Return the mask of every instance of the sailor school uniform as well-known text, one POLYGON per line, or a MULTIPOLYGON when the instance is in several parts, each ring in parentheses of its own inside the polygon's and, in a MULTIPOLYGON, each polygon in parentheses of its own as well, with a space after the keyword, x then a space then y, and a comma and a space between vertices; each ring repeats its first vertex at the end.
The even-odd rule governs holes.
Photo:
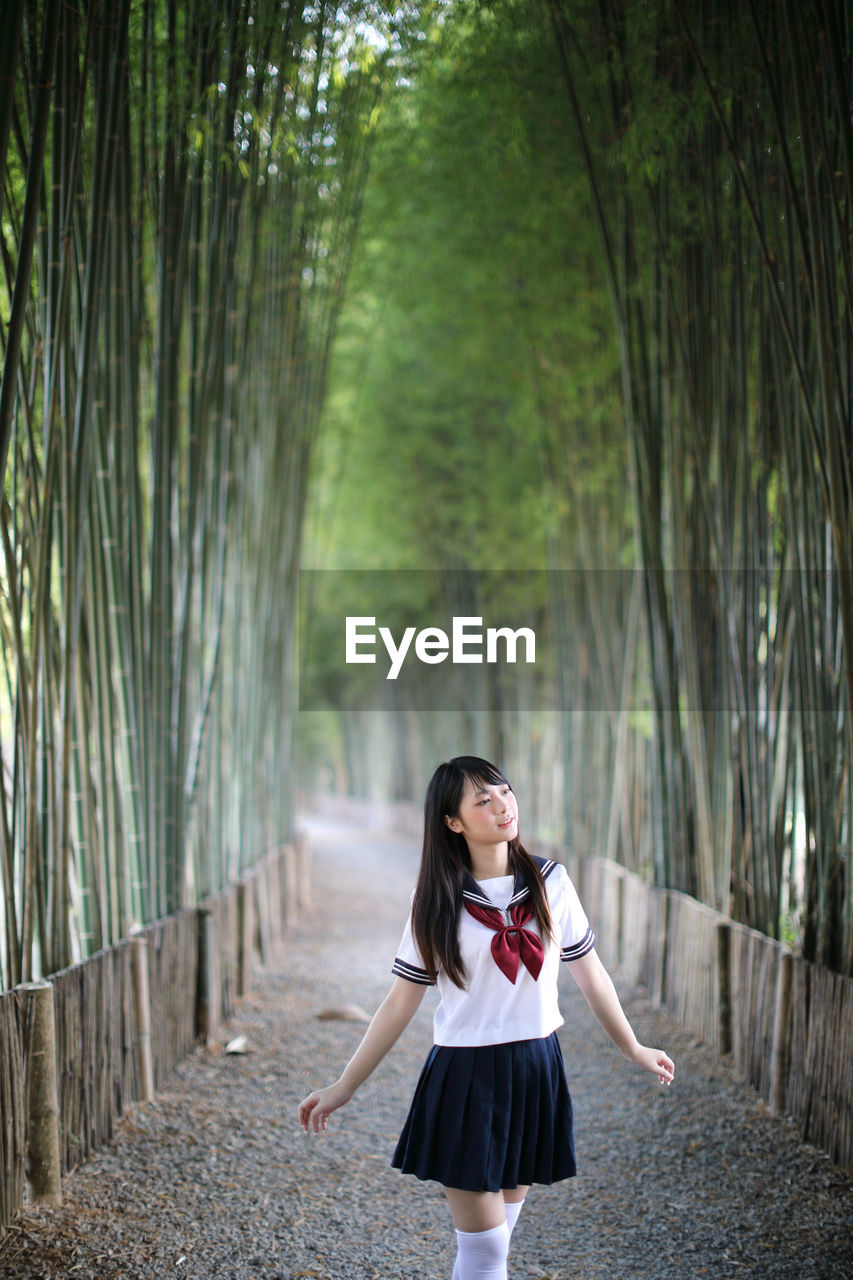
POLYGON ((557 1003, 558 964, 585 956, 595 947, 595 937, 565 868, 552 860, 533 858, 544 880, 557 941, 540 938, 531 910, 527 886, 521 874, 477 882, 468 874, 459 924, 460 951, 467 979, 465 990, 456 987, 441 970, 435 981, 423 966, 408 919, 392 972, 408 981, 437 986, 440 1001, 434 1016, 434 1045, 426 1061, 391 1165, 446 1186, 475 1191, 495 1191, 538 1182, 548 1184, 575 1175, 571 1103, 556 1031, 564 1022, 557 1003))

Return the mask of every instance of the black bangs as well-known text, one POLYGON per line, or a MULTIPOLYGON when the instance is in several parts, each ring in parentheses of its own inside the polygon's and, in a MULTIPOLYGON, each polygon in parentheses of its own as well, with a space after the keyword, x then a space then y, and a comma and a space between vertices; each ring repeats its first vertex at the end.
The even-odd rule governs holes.
POLYGON ((474 784, 493 785, 505 784, 510 785, 508 780, 498 768, 483 758, 472 756, 460 756, 452 759, 449 764, 456 767, 469 780, 474 784))
MULTIPOLYGON (((426 830, 434 830, 434 823, 443 824, 445 815, 456 816, 468 781, 477 786, 510 785, 502 771, 489 761, 473 755, 457 756, 438 766, 428 786, 425 804, 426 830)), ((463 839, 461 843, 467 854, 467 847, 463 839)))

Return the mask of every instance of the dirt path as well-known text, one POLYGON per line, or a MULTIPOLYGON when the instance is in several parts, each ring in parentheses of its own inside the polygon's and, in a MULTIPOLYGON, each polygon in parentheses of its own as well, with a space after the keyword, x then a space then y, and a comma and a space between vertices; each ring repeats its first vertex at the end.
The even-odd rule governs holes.
MULTIPOLYGON (((431 1036, 433 992, 393 1053, 321 1138, 307 1137, 295 1124, 296 1103, 313 1085, 331 1081, 360 1039, 362 1024, 317 1019, 326 1007, 353 1001, 371 1012, 386 991, 416 871, 415 849, 392 835, 313 822, 316 894, 313 912, 292 931, 276 969, 256 976, 253 991, 215 1043, 183 1063, 155 1103, 133 1109, 108 1148, 66 1180, 63 1208, 25 1212, 0 1253, 0 1280, 96 1280, 212 1279, 445 1280, 453 1267, 453 1234, 441 1190, 391 1171, 388 1162, 431 1036), (251 1053, 226 1056, 221 1046, 237 1034, 248 1036, 251 1053)), ((667 1091, 623 1062, 596 1024, 567 974, 560 997, 567 1022, 561 1035, 576 1115, 579 1177, 531 1193, 514 1236, 510 1267, 513 1280, 685 1280, 703 1276, 787 1280, 853 1280, 853 1195, 849 1181, 824 1155, 802 1144, 793 1125, 770 1117, 755 1094, 736 1080, 728 1066, 636 996, 625 1001, 640 1038, 666 1047, 677 1060, 678 1082, 667 1091)))

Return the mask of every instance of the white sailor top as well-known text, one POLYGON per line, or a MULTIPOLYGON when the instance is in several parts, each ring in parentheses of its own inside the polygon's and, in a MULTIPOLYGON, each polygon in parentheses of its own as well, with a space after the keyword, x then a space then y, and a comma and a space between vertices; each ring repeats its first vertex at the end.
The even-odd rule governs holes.
MULTIPOLYGON (((436 982, 426 971, 413 937, 411 913, 391 972, 411 982, 437 986, 440 999, 434 1018, 434 1044, 457 1047, 488 1045, 550 1036, 564 1021, 557 1002, 558 962, 575 960, 589 953, 596 946, 594 935, 565 867, 554 861, 534 857, 544 879, 558 946, 553 939, 544 940, 544 957, 537 979, 523 963, 518 965, 514 983, 497 964, 492 949, 495 929, 462 909, 459 922, 460 951, 467 979, 467 989, 459 989, 440 970, 436 982)), ((476 907, 499 908, 502 918, 510 925, 509 911, 530 896, 521 874, 476 882, 469 872, 462 899, 476 907)), ((524 926, 538 938, 535 919, 524 926)))

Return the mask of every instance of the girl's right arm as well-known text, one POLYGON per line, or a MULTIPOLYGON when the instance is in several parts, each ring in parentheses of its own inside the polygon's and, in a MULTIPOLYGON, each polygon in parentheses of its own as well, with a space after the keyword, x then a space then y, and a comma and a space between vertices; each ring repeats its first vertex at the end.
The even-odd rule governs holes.
POLYGON ((360 1044, 339 1078, 333 1085, 311 1093, 300 1104, 298 1110, 298 1122, 308 1133, 313 1125, 314 1132, 325 1131, 328 1115, 346 1103, 370 1075, 393 1046, 418 1009, 427 986, 396 977, 387 995, 370 1023, 360 1044))

